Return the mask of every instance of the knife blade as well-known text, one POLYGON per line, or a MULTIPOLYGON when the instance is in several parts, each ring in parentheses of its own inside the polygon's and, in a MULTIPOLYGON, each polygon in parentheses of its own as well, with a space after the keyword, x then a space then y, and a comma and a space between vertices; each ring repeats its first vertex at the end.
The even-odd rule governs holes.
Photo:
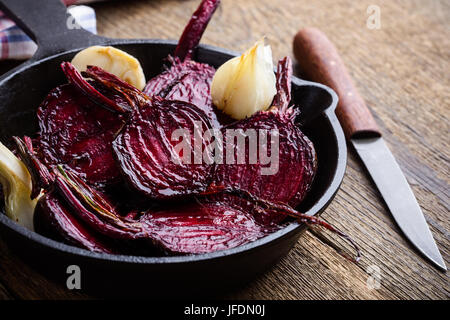
POLYGON ((421 209, 407 181, 395 159, 382 137, 375 138, 350 138, 351 142, 370 174, 394 218, 396 222, 409 241, 413 243, 419 251, 439 268, 446 270, 446 266, 437 246, 430 231, 421 209))
POLYGON ((391 152, 382 138, 381 133, 371 113, 356 88, 345 66, 336 49, 324 33, 314 28, 307 28, 299 31, 294 39, 294 52, 301 69, 310 80, 322 83, 334 89, 339 97, 339 101, 336 112, 348 141, 352 144, 371 176, 399 227, 406 237, 425 257, 442 270, 447 270, 445 263, 441 255, 419 205, 405 177, 391 152))

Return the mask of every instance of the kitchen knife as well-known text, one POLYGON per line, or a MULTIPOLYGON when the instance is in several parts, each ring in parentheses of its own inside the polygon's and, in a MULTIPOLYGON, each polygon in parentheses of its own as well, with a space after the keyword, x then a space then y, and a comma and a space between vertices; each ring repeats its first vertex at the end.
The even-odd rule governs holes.
POLYGON ((427 258, 442 270, 448 270, 429 229, 420 207, 408 183, 394 157, 384 141, 371 113, 356 88, 336 49, 323 32, 313 28, 307 28, 299 31, 294 39, 294 53, 302 71, 310 80, 325 84, 335 90, 339 97, 339 101, 336 112, 348 141, 352 144, 369 172, 396 222, 405 235, 416 248, 427 258))

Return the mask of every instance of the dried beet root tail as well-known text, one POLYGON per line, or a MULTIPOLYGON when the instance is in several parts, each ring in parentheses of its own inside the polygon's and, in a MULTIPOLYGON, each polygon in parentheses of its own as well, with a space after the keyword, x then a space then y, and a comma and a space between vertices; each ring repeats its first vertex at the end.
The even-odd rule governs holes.
POLYGON ((117 214, 111 204, 97 191, 86 184, 74 174, 64 170, 60 165, 55 171, 55 181, 56 189, 59 194, 74 210, 81 220, 82 220, 94 230, 109 237, 117 239, 134 239, 139 238, 142 234, 143 229, 140 223, 126 220, 117 214))
POLYGON ((198 45, 203 34, 211 18, 218 6, 221 0, 203 0, 199 6, 192 16, 189 22, 185 28, 177 46, 173 55, 183 61, 187 59, 191 59, 194 50, 198 45))
POLYGON ((277 93, 273 101, 273 106, 278 107, 282 111, 287 110, 291 100, 291 90, 292 68, 292 62, 290 57, 287 56, 279 61, 277 66, 276 85, 277 93))
POLYGON ((34 152, 34 149, 32 143, 31 138, 24 136, 23 140, 18 137, 14 136, 13 138, 17 147, 20 159, 23 161, 29 172, 31 177, 32 183, 31 199, 38 197, 42 190, 48 191, 53 183, 54 177, 49 171, 45 165, 38 159, 34 152))
MULTIPOLYGON (((132 111, 133 108, 131 106, 119 103, 107 97, 99 91, 87 81, 83 77, 79 71, 69 62, 62 62, 61 67, 67 78, 67 80, 92 101, 97 104, 110 110, 115 111, 119 113, 124 113, 132 111)), ((123 94, 122 90, 119 94, 123 94)), ((129 100, 128 98, 125 99, 129 100)))
POLYGON ((287 215, 296 219, 300 222, 309 225, 307 226, 317 225, 322 227, 338 235, 352 245, 357 255, 353 258, 348 255, 344 253, 339 251, 339 253, 347 259, 356 263, 360 260, 361 256, 361 252, 359 248, 355 242, 348 235, 326 222, 316 217, 307 215, 299 212, 288 205, 281 203, 276 203, 262 199, 258 197, 253 195, 247 191, 234 189, 226 189, 225 192, 237 195, 250 201, 259 206, 264 210, 269 210, 287 215))

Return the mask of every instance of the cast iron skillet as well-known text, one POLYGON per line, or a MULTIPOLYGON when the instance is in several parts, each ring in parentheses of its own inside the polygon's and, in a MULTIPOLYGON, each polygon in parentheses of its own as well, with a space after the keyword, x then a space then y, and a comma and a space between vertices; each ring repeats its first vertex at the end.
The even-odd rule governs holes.
MULTIPOLYGON (((117 294, 124 295, 137 294, 150 295, 196 293, 202 292, 210 295, 250 280, 273 265, 289 252, 305 228, 294 221, 282 229, 261 239, 236 248, 207 254, 181 256, 151 257, 99 254, 54 241, 19 226, 0 212, 0 235, 9 246, 26 261, 64 285, 67 277, 67 266, 78 265, 82 273, 82 289, 102 295, 117 294)), ((33 58, 4 75, 0 79, 0 140, 8 145, 12 136, 31 135, 37 131, 36 109, 50 90, 66 81, 59 66, 62 61, 69 61, 81 49, 95 44, 113 45, 137 57, 141 61, 147 80, 160 72, 165 58, 174 50, 177 42, 157 39, 136 40, 110 39, 94 35, 82 29, 69 29, 73 21, 59 0, 0 0, 0 7, 28 34, 38 43, 38 50, 33 58)), ((323 85, 302 80, 293 77, 293 100, 302 110, 303 131, 314 143, 318 156, 318 171, 312 189, 299 209, 310 215, 319 214, 326 208, 336 193, 343 178, 346 164, 346 145, 342 130, 334 112, 337 104, 337 96, 331 89, 323 85)), ((236 54, 226 50, 200 44, 196 54, 195 60, 217 67, 236 54)))

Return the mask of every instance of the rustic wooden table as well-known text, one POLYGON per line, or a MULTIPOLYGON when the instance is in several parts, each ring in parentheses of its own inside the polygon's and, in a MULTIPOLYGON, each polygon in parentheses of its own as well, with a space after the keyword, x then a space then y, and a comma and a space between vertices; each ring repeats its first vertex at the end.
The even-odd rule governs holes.
MULTIPOLYGON (((292 39, 298 29, 312 25, 323 30, 336 45, 363 96, 375 114, 376 120, 415 193, 445 260, 450 261, 449 185, 450 129, 450 78, 450 2, 443 0, 376 0, 381 12, 381 28, 374 30, 367 27, 368 8, 374 1, 331 0, 311 1, 287 0, 280 1, 262 0, 224 0, 210 24, 201 42, 241 52, 265 35, 272 47, 275 60, 285 55, 292 55, 292 39)), ((417 254, 399 231, 379 194, 354 153, 350 149, 347 171, 341 189, 322 217, 351 235, 361 247, 364 257, 358 265, 343 259, 327 242, 337 243, 335 238, 312 231, 306 232, 288 256, 259 279, 224 298, 245 299, 450 299, 450 290, 448 274, 438 271, 417 254)), ((99 34, 112 37, 135 38, 177 38, 199 1, 154 0, 150 1, 122 1, 94 4, 97 13, 99 34)), ((70 292, 61 286, 50 282, 18 259, 0 241, 0 298, 70 298, 90 298, 80 293, 70 292)), ((0 66, 3 71, 15 63, 1 62, 0 66)))

